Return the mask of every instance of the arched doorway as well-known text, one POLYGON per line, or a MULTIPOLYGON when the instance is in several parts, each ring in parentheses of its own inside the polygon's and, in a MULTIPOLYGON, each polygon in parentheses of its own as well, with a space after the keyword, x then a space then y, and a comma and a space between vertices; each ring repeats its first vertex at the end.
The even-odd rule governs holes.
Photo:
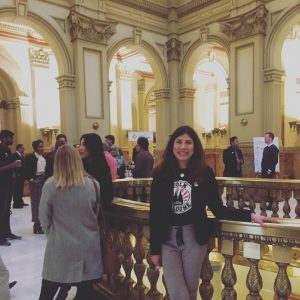
POLYGON ((43 37, 32 28, 28 26, 2 21, 0 23, 0 47, 1 51, 0 58, 0 101, 4 101, 8 104, 5 109, 7 113, 3 114, 4 118, 1 125, 15 132, 16 136, 16 142, 25 144, 27 151, 31 151, 31 141, 42 136, 49 147, 52 144, 55 132, 60 130, 60 100, 57 81, 58 73, 58 67, 55 55, 43 37))
POLYGON ((109 71, 109 80, 111 84, 110 91, 110 99, 111 133, 115 135, 116 141, 121 147, 126 148, 128 144, 127 131, 132 130, 153 131, 160 130, 157 124, 155 100, 153 91, 167 87, 167 78, 164 66, 159 55, 151 46, 144 42, 139 45, 134 44, 132 40, 123 40, 118 43, 110 50, 108 55, 109 71))
POLYGON ((194 101, 194 127, 203 140, 204 144, 212 140, 213 133, 218 133, 219 135, 227 131, 229 120, 229 97, 227 80, 229 72, 229 62, 227 53, 224 47, 216 43, 204 43, 195 47, 190 48, 194 50, 185 57, 182 80, 182 84, 186 87, 193 88, 195 89, 194 101))

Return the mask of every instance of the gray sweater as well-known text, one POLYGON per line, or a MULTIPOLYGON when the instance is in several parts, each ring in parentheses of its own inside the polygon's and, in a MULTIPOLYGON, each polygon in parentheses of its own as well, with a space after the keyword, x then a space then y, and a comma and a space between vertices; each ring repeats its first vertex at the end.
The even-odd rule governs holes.
MULTIPOLYGON (((75 283, 100 278, 103 273, 103 266, 100 245, 99 227, 97 220, 96 195, 94 185, 91 179, 86 176, 84 186, 80 187, 74 187, 68 190, 62 190, 57 188, 52 176, 44 183, 39 209, 39 215, 42 227, 48 238, 45 253, 42 277, 47 280, 62 283, 75 283)), ((100 185, 96 182, 98 190, 100 185)))

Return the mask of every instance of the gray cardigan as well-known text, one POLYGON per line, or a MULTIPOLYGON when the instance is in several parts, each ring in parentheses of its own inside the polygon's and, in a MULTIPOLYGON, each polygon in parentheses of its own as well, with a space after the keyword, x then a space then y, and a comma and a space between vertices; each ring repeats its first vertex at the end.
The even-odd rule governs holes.
MULTIPOLYGON (((91 179, 85 176, 85 185, 81 187, 74 187, 68 190, 63 190, 56 188, 53 177, 50 177, 44 185, 40 202, 39 211, 39 215, 42 227, 48 238, 45 253, 42 277, 47 280, 62 283, 75 283, 100 278, 103 273, 103 266, 100 245, 99 227, 97 219, 96 196, 94 185, 91 179)), ((100 190, 98 182, 96 182, 98 190, 100 190)))

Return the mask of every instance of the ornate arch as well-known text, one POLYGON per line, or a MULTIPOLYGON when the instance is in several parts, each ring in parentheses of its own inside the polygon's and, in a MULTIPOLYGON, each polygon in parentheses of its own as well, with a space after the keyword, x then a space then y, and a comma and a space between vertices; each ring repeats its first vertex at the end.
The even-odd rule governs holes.
MULTIPOLYGON (((222 46, 224 48, 227 55, 229 58, 230 48, 229 44, 228 42, 225 37, 224 37, 217 35, 208 35, 207 40, 205 42, 201 39, 196 40, 188 49, 185 54, 182 60, 180 71, 180 77, 179 79, 180 87, 189 87, 188 83, 192 83, 193 72, 191 72, 191 68, 193 68, 192 63, 193 57, 198 49, 202 46, 209 43, 218 44, 222 46)), ((225 66, 222 67, 226 70, 225 66)))
POLYGON ((266 39, 265 62, 265 69, 283 69, 281 57, 282 48, 284 41, 292 27, 300 20, 300 3, 294 6, 286 9, 282 11, 282 12, 274 23, 269 34, 266 39))
POLYGON ((148 42, 142 41, 140 45, 135 44, 133 38, 127 38, 119 41, 109 48, 107 54, 108 68, 109 68, 114 55, 121 47, 128 46, 139 51, 146 57, 150 64, 153 70, 155 78, 155 89, 168 88, 169 84, 166 69, 162 60, 159 54, 148 42))
POLYGON ((58 25, 53 24, 44 18, 40 15, 30 10, 28 10, 27 18, 16 17, 16 8, 10 7, 0 8, 0 18, 9 22, 11 22, 26 25, 31 27, 44 37, 47 41, 50 47, 53 51, 57 60, 58 66, 59 75, 73 75, 73 66, 71 56, 68 49, 64 39, 59 31, 61 29, 57 29, 58 25))

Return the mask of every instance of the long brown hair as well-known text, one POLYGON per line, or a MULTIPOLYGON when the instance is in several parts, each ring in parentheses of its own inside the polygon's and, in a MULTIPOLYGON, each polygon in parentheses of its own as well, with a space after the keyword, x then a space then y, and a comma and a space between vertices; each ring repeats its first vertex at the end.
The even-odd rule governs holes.
POLYGON ((169 179, 175 179, 177 173, 179 168, 177 159, 173 152, 174 143, 177 138, 182 135, 186 134, 193 140, 194 146, 194 150, 193 154, 189 160, 187 166, 189 177, 192 181, 199 182, 202 180, 204 168, 206 166, 204 158, 204 152, 203 147, 199 138, 197 134, 194 129, 189 126, 181 126, 174 131, 170 137, 167 145, 162 156, 162 159, 159 164, 154 170, 153 175, 158 176, 169 179))

